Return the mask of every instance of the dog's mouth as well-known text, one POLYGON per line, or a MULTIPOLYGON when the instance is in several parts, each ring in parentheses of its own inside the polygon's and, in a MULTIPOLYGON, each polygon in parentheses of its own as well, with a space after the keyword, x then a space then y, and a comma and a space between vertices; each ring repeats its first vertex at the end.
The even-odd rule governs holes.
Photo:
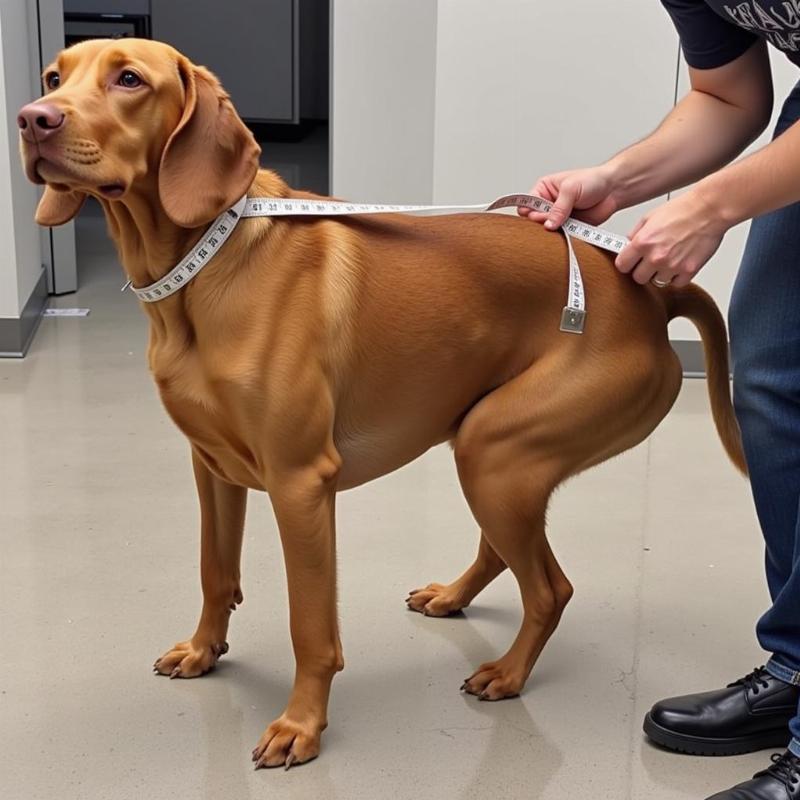
POLYGON ((125 183, 120 180, 99 184, 87 176, 81 175, 67 162, 49 156, 44 158, 39 152, 25 159, 25 171, 28 179, 37 184, 49 184, 60 190, 79 188, 85 190, 90 186, 94 185, 98 193, 108 199, 118 199, 123 196, 127 188, 125 183))
POLYGON ((80 180, 80 176, 59 158, 55 158, 49 154, 45 156, 40 152, 30 152, 25 159, 26 175, 31 181, 38 184, 51 184, 68 185, 80 180))
POLYGON ((39 169, 41 159, 36 155, 32 156, 29 152, 25 152, 23 162, 25 174, 28 180, 35 184, 41 185, 46 182, 43 176, 40 174, 39 169))
POLYGON ((98 194, 108 199, 118 199, 126 192, 126 184, 120 180, 108 180, 108 176, 98 176, 95 171, 101 166, 102 156, 98 145, 90 140, 74 139, 67 140, 35 142, 22 141, 21 148, 26 176, 32 182, 39 185, 48 184, 59 190, 77 189, 85 191, 94 189, 98 194))

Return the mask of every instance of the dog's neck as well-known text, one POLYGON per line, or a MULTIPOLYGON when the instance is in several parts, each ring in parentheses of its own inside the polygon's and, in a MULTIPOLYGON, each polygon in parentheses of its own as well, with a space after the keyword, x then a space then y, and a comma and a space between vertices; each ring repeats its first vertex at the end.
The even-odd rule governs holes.
MULTIPOLYGON (((134 286, 145 287, 164 277, 202 237, 210 223, 194 228, 185 228, 173 223, 158 200, 157 187, 144 184, 131 189, 122 200, 116 201, 99 198, 107 219, 110 234, 115 243, 124 269, 134 286)), ((248 193, 252 196, 284 197, 290 192, 282 179, 274 173, 260 169, 248 193)), ((150 316, 174 316, 169 310, 182 307, 181 292, 160 302, 143 304, 150 316)))
POLYGON ((129 191, 122 201, 100 200, 104 210, 111 235, 116 245, 123 267, 134 286, 147 286, 167 274, 172 268, 201 236, 206 227, 188 229, 177 225, 169 218, 160 203, 152 201, 158 195, 151 190, 138 187, 129 191))

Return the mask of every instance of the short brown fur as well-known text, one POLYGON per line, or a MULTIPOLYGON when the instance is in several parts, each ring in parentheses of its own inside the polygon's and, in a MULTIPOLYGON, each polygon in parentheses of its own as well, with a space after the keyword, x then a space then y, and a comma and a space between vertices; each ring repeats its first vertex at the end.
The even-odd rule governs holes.
MULTIPOLYGON (((639 286, 615 270, 608 253, 577 243, 590 310, 584 336, 562 334, 558 325, 567 290, 567 254, 563 237, 510 216, 468 215, 415 218, 398 215, 325 219, 250 219, 242 221, 209 267, 178 294, 142 308, 150 320, 149 363, 164 405, 191 445, 201 510, 203 608, 196 632, 155 661, 157 673, 184 678, 202 675, 225 653, 229 615, 242 600, 239 564, 247 487, 268 492, 279 524, 289 586, 291 632, 297 664, 295 684, 284 713, 267 728, 252 755, 258 767, 307 761, 319 753, 332 677, 344 667, 336 614, 334 495, 400 467, 438 443, 451 441, 463 490, 482 532, 477 559, 459 579, 410 592, 408 608, 441 617, 463 608, 508 565, 519 584, 525 616, 508 653, 479 667, 463 688, 485 700, 518 695, 573 591, 545 537, 545 512, 551 493, 561 481, 641 442, 669 411, 681 386, 681 367, 667 339, 667 322, 684 314, 698 324, 706 348, 713 417, 730 458, 744 471, 740 438, 730 401, 725 326, 711 299, 697 286, 675 291, 639 286)), ((36 218, 43 224, 60 224, 76 214, 88 193, 100 200, 127 275, 140 287, 160 278, 193 246, 210 220, 242 195, 304 197, 258 165, 259 149, 213 75, 162 43, 127 40, 82 43, 61 53, 55 65, 61 85, 41 100, 65 115, 58 133, 41 142, 22 141, 22 155, 30 179, 47 184, 36 218), (144 85, 130 90, 115 81, 127 67, 142 77, 144 85)))

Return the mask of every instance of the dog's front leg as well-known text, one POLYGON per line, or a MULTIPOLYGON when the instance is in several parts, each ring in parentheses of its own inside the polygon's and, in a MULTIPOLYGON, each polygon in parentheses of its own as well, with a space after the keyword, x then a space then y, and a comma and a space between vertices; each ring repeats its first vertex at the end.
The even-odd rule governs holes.
POLYGON ((283 546, 289 593, 290 627, 296 662, 294 685, 286 708, 282 715, 268 726, 252 754, 257 767, 272 767, 308 761, 319 754, 321 733, 327 727, 327 707, 331 683, 335 673, 343 668, 342 646, 339 637, 336 605, 335 502, 335 477, 338 469, 329 458, 323 465, 301 471, 279 481, 276 488, 270 492, 283 546))
POLYGON ((240 584, 240 562, 247 493, 246 488, 224 482, 211 473, 193 450, 193 464, 201 510, 201 581, 203 593, 203 605, 199 624, 191 639, 178 643, 154 663, 154 669, 159 673, 182 678, 197 677, 210 670, 228 649, 226 638, 230 614, 243 599, 240 584))

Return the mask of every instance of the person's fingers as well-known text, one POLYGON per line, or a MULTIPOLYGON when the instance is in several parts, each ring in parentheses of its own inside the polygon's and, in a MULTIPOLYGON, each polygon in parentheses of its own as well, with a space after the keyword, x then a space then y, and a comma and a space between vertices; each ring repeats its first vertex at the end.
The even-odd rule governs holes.
POLYGON ((642 259, 643 255, 635 243, 632 242, 625 246, 615 260, 615 265, 618 270, 623 273, 630 273, 642 259))
POLYGON ((558 190, 559 181, 561 180, 559 176, 547 176, 537 181, 529 193, 540 197, 551 202, 557 197, 559 189, 558 190))
POLYGON ((690 284, 694 276, 695 275, 684 273, 679 273, 674 279, 671 283, 671 285, 677 288, 681 288, 686 286, 690 284))
POLYGON ((628 237, 629 240, 633 240, 636 235, 639 231, 644 225, 648 217, 641 217, 637 222, 633 229, 629 232, 628 237))
POLYGON ((656 270, 655 274, 649 280, 658 288, 665 288, 673 283, 674 275, 663 270, 656 270))
POLYGON ((651 281, 656 276, 658 272, 657 268, 651 263, 646 260, 642 260, 634 269, 632 275, 633 279, 638 283, 644 285, 651 281))
POLYGON ((549 213, 548 214, 544 224, 547 229, 554 230, 560 227, 570 215, 580 190, 580 184, 566 179, 559 187, 558 194, 549 213))
POLYGON ((535 222, 541 223, 545 222, 548 218, 548 213, 531 210, 528 215, 528 219, 535 222))
MULTIPOLYGON (((551 201, 556 193, 549 178, 541 178, 528 193, 551 201)), ((547 217, 547 213, 538 212, 528 207, 521 206, 517 210, 519 215, 527 218, 532 221, 542 223, 547 217)))

